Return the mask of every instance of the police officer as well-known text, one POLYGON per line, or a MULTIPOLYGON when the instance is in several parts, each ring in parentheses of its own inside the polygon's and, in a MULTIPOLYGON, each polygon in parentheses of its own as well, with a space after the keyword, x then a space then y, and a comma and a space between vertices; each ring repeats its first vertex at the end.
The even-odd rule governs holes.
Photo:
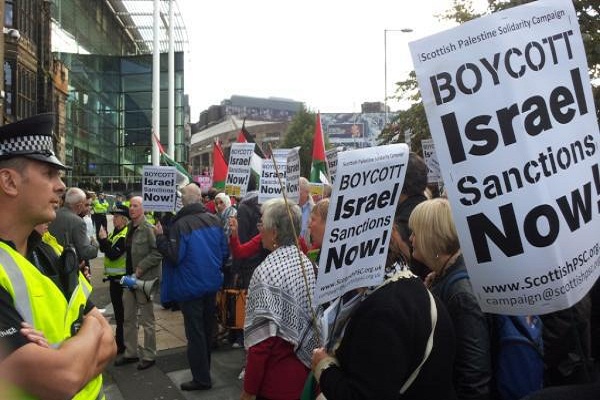
POLYGON ((38 233, 33 231, 36 225, 53 220, 65 187, 60 177, 60 171, 67 168, 54 156, 52 129, 54 125, 54 114, 43 114, 15 123, 0 127, 0 344, 1 353, 0 381, 8 382, 16 393, 10 398, 53 398, 102 399, 102 371, 115 355, 116 349, 110 326, 98 310, 88 299, 92 288, 78 271, 76 262, 62 266, 43 265, 33 254, 34 247, 31 241, 38 233), (75 285, 69 288, 63 287, 45 275, 46 268, 52 268, 60 274, 75 277, 75 285), (32 340, 31 329, 35 330, 43 340, 32 340))
POLYGON ((117 347, 117 354, 122 354, 125 350, 125 346, 123 332, 124 314, 123 301, 123 288, 120 282, 121 278, 126 274, 126 238, 128 230, 127 225, 129 221, 129 209, 123 206, 112 210, 114 230, 108 235, 103 226, 98 233, 100 249, 105 254, 104 263, 104 273, 106 278, 109 282, 110 296, 114 311, 114 316, 116 324, 116 332, 115 336, 117 347))
POLYGON ((95 195, 92 201, 92 210, 93 212, 91 216, 94 224, 96 233, 97 238, 101 227, 107 230, 107 213, 109 209, 109 204, 105 197, 105 193, 99 193, 97 197, 95 195))

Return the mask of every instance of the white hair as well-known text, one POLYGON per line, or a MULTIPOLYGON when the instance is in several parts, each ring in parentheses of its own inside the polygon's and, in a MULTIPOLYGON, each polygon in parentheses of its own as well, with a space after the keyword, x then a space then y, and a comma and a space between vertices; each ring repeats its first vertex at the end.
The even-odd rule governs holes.
POLYGON ((184 206, 190 204, 201 203, 202 199, 202 193, 200 187, 194 183, 190 183, 182 188, 181 192, 182 196, 182 202, 184 206))
POLYGON ((76 187, 73 187, 68 189, 65 195, 65 199, 64 203, 69 207, 71 207, 85 200, 86 196, 85 192, 81 189, 76 187))
POLYGON ((299 185, 300 189, 302 189, 308 191, 310 190, 310 186, 309 182, 307 178, 301 176, 300 178, 299 176, 299 185))

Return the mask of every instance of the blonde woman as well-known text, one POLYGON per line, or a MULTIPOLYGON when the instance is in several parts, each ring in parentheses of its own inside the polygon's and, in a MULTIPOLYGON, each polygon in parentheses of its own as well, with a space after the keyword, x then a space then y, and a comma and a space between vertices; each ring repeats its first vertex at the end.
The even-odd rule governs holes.
POLYGON ((488 327, 485 317, 478 304, 468 279, 463 279, 452 282, 449 278, 455 271, 466 270, 465 263, 461 252, 459 240, 448 200, 440 198, 425 201, 416 206, 409 219, 409 227, 411 231, 412 256, 429 267, 436 274, 431 283, 431 291, 440 298, 445 305, 452 319, 456 336, 456 353, 453 379, 458 399, 489 399, 491 375, 490 342, 488 327))

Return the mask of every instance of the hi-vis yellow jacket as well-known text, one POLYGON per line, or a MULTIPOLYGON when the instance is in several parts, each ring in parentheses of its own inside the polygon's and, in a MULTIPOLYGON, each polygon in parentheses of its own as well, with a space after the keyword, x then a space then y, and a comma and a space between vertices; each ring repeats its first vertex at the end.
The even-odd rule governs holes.
POLYGON ((92 201, 92 207, 95 214, 106 214, 109 208, 109 204, 108 201, 104 200, 101 202, 100 200, 96 199, 92 201))
MULTIPOLYGON (((104 274, 107 276, 120 276, 126 274, 126 253, 124 252, 118 259, 112 260, 105 256, 104 263, 104 274)), ((126 237, 128 231, 128 227, 126 226, 115 235, 114 232, 110 233, 107 238, 113 247, 121 238, 126 237)))
MULTIPOLYGON (((78 320, 92 290, 91 286, 80 273, 79 276, 79 283, 68 302, 59 288, 24 257, 4 242, 0 242, 0 284, 12 297, 16 308, 25 321, 43 333, 49 344, 54 348, 58 348, 63 342, 71 337, 72 325, 78 320)), ((93 379, 77 393, 73 400, 97 400, 104 399, 104 394, 102 390, 102 376, 100 375, 93 379)), ((35 399, 22 391, 16 398, 20 399, 35 399)))

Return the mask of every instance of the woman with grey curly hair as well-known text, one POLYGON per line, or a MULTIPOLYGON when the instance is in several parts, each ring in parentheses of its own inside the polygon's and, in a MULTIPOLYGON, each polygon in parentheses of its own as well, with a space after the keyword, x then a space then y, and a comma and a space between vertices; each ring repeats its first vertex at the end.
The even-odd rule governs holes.
POLYGON ((240 399, 298 399, 309 371, 312 351, 317 345, 317 339, 312 328, 312 311, 309 299, 315 284, 315 275, 310 261, 295 245, 301 222, 301 212, 299 206, 292 203, 286 204, 283 198, 269 200, 262 206, 262 220, 259 224, 263 247, 271 252, 253 273, 248 291, 244 332, 245 345, 248 351, 243 391, 240 399))

